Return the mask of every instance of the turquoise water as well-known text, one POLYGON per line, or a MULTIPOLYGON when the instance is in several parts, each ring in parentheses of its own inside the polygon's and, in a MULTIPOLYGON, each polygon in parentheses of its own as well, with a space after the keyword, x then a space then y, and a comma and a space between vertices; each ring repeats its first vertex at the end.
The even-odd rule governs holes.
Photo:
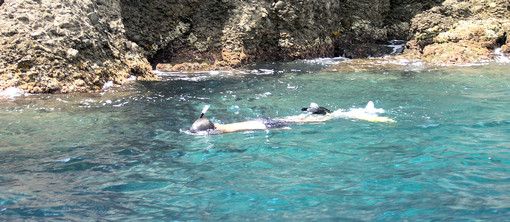
POLYGON ((88 220, 211 221, 279 220, 298 221, 428 221, 432 220, 461 221, 502 221, 510 218, 510 71, 510 65, 496 63, 482 66, 430 69, 407 67, 399 71, 359 72, 335 72, 321 69, 328 67, 327 61, 258 65, 240 75, 226 73, 165 75, 162 82, 140 82, 130 87, 109 89, 100 94, 34 95, 0 102, 0 220, 50 220, 77 221, 88 220), (362 107, 370 100, 386 111, 383 115, 395 119, 397 123, 379 123, 339 118, 322 123, 293 126, 291 130, 252 131, 208 136, 194 136, 183 133, 197 116, 205 103, 212 105, 206 116, 216 122, 227 123, 263 117, 278 117, 300 114, 300 108, 314 102, 333 109, 362 107))

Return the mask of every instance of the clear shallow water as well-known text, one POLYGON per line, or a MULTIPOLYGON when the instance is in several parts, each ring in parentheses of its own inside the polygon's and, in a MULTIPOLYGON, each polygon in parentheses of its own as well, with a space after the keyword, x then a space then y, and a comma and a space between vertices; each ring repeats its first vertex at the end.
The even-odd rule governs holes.
POLYGON ((47 95, 25 97, 0 103, 0 220, 173 220, 178 221, 239 220, 330 220, 335 221, 438 220, 469 221, 480 220, 501 221, 510 217, 510 71, 510 66, 504 64, 431 70, 408 68, 412 71, 362 72, 343 73, 322 71, 331 61, 315 61, 258 65, 240 75, 216 72, 210 77, 203 75, 166 75, 161 82, 143 82, 126 89, 112 89, 101 94, 47 95), (206 116, 217 122, 227 123, 263 117, 278 117, 300 114, 300 108, 314 102, 334 109, 364 106, 370 100, 374 101, 376 107, 385 109, 385 116, 395 119, 397 123, 377 123, 347 119, 335 119, 324 123, 294 126, 292 130, 253 131, 209 136, 192 136, 180 132, 187 129, 205 104, 212 105, 206 116))

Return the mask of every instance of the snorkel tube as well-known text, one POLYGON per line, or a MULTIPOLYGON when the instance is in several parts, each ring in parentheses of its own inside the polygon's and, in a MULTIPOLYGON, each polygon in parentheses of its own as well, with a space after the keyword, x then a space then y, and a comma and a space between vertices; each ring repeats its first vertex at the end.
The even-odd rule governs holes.
POLYGON ((198 119, 194 122, 190 128, 190 132, 194 133, 202 131, 212 130, 215 129, 214 123, 205 118, 203 118, 208 109, 209 109, 210 105, 205 105, 201 112, 201 113, 198 119))
POLYGON ((203 108, 199 117, 199 119, 202 118, 203 118, 203 117, 207 111, 210 107, 210 105, 204 105, 204 108, 203 108))

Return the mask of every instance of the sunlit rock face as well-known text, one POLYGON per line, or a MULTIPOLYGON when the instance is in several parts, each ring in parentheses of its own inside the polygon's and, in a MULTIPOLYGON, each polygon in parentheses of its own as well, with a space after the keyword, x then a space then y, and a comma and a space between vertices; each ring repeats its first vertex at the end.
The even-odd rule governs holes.
POLYGON ((510 2, 505 0, 488 0, 480 1, 476 0, 462 1, 447 0, 442 3, 442 5, 434 7, 415 16, 411 21, 411 40, 408 44, 409 46, 405 53, 414 55, 429 63, 454 64, 461 64, 482 61, 492 59, 494 49, 501 47, 502 51, 507 54, 510 51, 509 42, 507 37, 510 32, 510 2))
POLYGON ((490 58, 491 49, 501 46, 502 52, 509 52, 508 35, 509 2, 504 0, 470 1, 356 0, 322 0, 314 1, 280 0, 247 1, 233 0, 210 1, 202 0, 101 0, 49 1, 33 0, 0 1, 0 89, 15 87, 29 93, 90 91, 101 89, 105 83, 123 84, 133 79, 144 80, 158 80, 152 69, 163 67, 168 70, 180 71, 235 68, 252 62, 301 59, 317 57, 345 56, 351 58, 361 58, 386 54, 381 45, 392 39, 411 40, 406 49, 406 54, 433 63, 443 63, 439 55, 452 48, 459 52, 446 56, 465 56, 450 63, 455 63, 490 58))
POLYGON ((193 0, 187 1, 126 1, 122 5, 122 11, 123 19, 128 39, 135 42, 144 49, 154 68, 160 63, 166 63, 165 70, 182 70, 180 63, 199 63, 200 69, 236 67, 252 62, 301 59, 319 57, 346 56, 352 58, 383 55, 383 52, 378 44, 385 43, 391 39, 407 39, 409 35, 410 21, 417 14, 438 5, 442 1, 384 0, 353 0, 335 1, 329 0, 307 1, 287 0, 273 1, 240 1, 236 0, 208 1, 193 0))
POLYGON ((0 88, 6 88, 14 86, 31 93, 87 91, 99 89, 109 80, 119 84, 125 83, 131 76, 141 79, 156 79, 142 49, 135 43, 129 40, 124 36, 126 31, 122 21, 120 1, 109 0, 91 1, 93 0, 65 1, 50 0, 45 1, 21 0, 5 1, 0 7, 0 63, 0 88))

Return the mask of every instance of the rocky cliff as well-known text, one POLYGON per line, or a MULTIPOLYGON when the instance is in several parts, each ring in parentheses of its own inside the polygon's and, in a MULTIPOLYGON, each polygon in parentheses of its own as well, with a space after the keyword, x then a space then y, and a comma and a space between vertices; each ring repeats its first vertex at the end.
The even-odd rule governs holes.
POLYGON ((433 62, 443 62, 438 57, 451 47, 470 48, 471 44, 479 43, 474 53, 487 54, 490 49, 504 44, 508 51, 507 24, 509 5, 507 0, 446 1, 440 0, 321 0, 313 1, 291 0, 77 0, 70 1, 56 0, 4 0, 0 4, 0 89, 14 86, 30 93, 86 91, 99 89, 108 81, 121 85, 130 79, 149 80, 157 79, 151 69, 156 68, 172 70, 203 69, 237 67, 252 62, 296 59, 318 57, 345 56, 353 58, 382 55, 385 51, 378 45, 392 39, 411 39, 407 46, 406 56, 433 62))
POLYGON ((492 59, 494 48, 501 47, 503 52, 510 53, 510 39, 506 37, 510 34, 510 1, 506 0, 468 0, 462 1, 450 0, 446 0, 439 6, 434 7, 415 16, 411 21, 411 25, 410 29, 411 37, 406 49, 405 54, 415 58, 419 58, 426 62, 432 63, 449 64, 458 64, 476 62, 492 59))
MULTIPOLYGON (((266 1, 250 1, 224 0, 197 4, 187 23, 183 20, 181 36, 173 39, 169 44, 158 45, 155 54, 150 54, 150 60, 153 64, 162 63, 179 63, 187 61, 191 61, 219 66, 237 66, 251 62, 260 61, 287 60, 318 57, 345 56, 355 58, 381 55, 381 50, 377 43, 385 43, 390 39, 399 38, 404 39, 408 38, 411 18, 418 13, 438 5, 441 1, 387 0, 329 0, 307 1, 294 0, 266 1)), ((135 18, 136 26, 153 26, 153 21, 135 18), (150 24, 139 24, 140 20, 150 24)), ((173 69, 194 68, 198 66, 187 67, 180 64, 173 69)), ((140 7, 132 7, 133 14, 139 14, 140 7)))
POLYGON ((0 88, 15 86, 29 93, 86 91, 99 89, 108 81, 113 81, 118 84, 122 84, 130 78, 145 79, 156 79, 142 49, 135 43, 126 39, 125 34, 126 30, 122 21, 120 2, 115 0, 82 0, 70 1, 50 0, 46 1, 36 0, 7 0, 0 7, 0 73, 0 88))

